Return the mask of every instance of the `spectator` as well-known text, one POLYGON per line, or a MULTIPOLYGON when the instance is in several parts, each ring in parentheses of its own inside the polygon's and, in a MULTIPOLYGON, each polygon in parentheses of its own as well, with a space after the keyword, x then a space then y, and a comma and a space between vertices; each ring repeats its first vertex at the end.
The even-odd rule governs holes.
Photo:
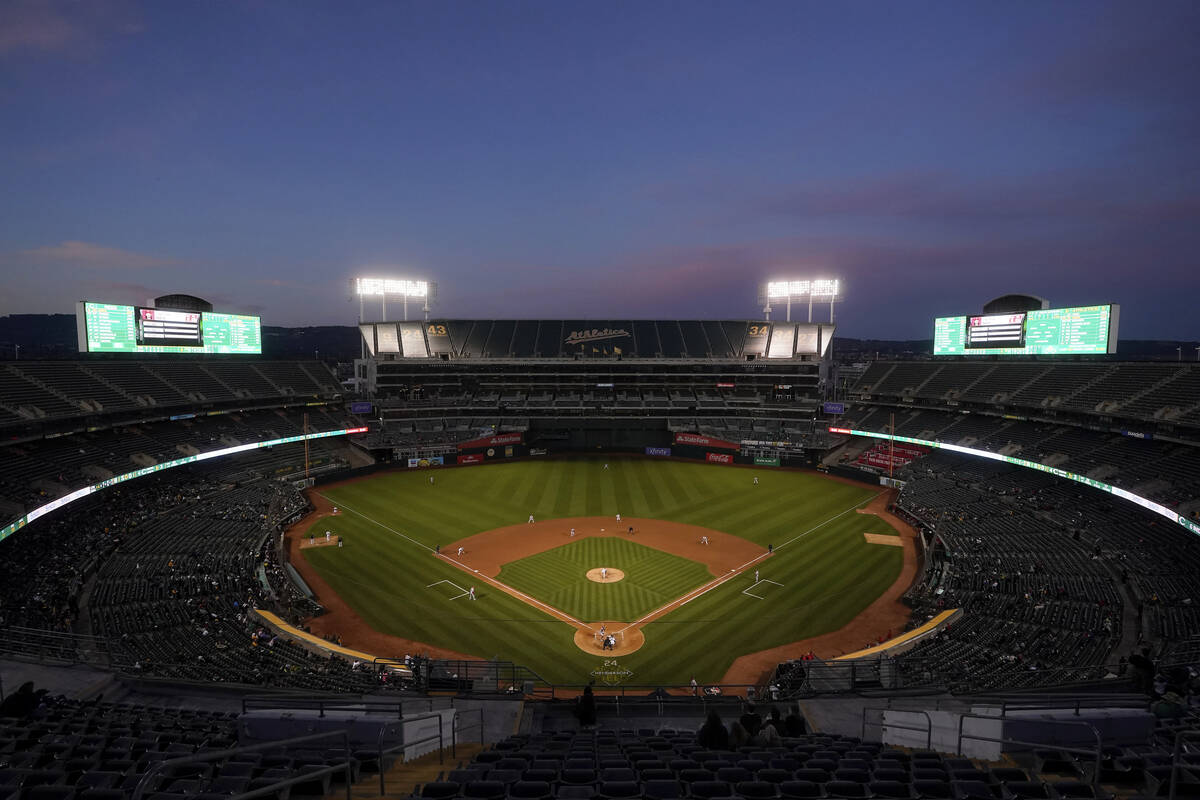
POLYGON ((697 739, 697 744, 709 750, 729 750, 730 742, 729 733, 722 722, 716 710, 710 710, 705 722, 698 732, 697 739))
POLYGON ((589 728, 595 726, 597 717, 595 697, 590 683, 584 690, 577 703, 577 709, 576 713, 582 728, 589 728))
POLYGON ((763 722, 761 715, 757 712, 755 704, 749 700, 745 705, 744 712, 738 721, 750 739, 757 735, 762 726, 763 722))

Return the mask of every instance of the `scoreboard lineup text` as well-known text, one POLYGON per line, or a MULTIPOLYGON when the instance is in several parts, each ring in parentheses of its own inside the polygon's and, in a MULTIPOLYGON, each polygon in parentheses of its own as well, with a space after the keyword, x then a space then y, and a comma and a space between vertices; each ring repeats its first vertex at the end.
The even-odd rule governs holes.
POLYGON ((259 317, 205 312, 197 314, 112 304, 82 302, 76 305, 80 352, 105 353, 126 353, 261 354, 261 326, 259 317), (173 344, 145 344, 156 339, 168 338, 173 344), (199 316, 199 325, 183 317, 199 316), (166 324, 156 317, 174 320, 166 324))
POLYGON ((1022 315, 1003 315, 1005 324, 987 315, 940 317, 935 319, 933 355, 1055 355, 1100 354, 1115 352, 1119 308, 1116 304, 1056 309, 1036 309, 1023 314, 1020 336, 1016 338, 1013 319, 1022 315), (987 334, 980 335, 980 326, 987 327, 993 321, 991 337, 996 338, 996 332, 1006 327, 1015 335, 1011 341, 1021 341, 1021 347, 985 347, 987 334), (973 321, 977 324, 974 331, 971 325, 973 321))

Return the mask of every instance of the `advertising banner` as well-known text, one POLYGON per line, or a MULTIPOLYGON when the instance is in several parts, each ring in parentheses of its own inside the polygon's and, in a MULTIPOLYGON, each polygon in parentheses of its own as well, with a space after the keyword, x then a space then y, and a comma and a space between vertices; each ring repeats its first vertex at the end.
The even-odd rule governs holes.
POLYGON ((509 445, 504 448, 504 455, 506 458, 510 458, 514 455, 514 450, 513 446, 509 445))
POLYGON ((822 406, 823 412, 826 414, 845 414, 845 404, 840 402, 824 402, 822 406))
POLYGON ((430 456, 432 457, 408 458, 407 463, 409 468, 423 468, 433 466, 442 466, 444 463, 444 458, 441 456, 430 456))
POLYGON ((373 410, 373 404, 369 401, 357 401, 350 404, 350 413, 355 414, 371 414, 373 410))
POLYGON ((721 449, 740 450, 740 445, 738 444, 697 434, 685 433, 674 433, 674 444, 679 445, 693 445, 721 449))
POLYGON ((547 455, 547 449, 543 448, 530 448, 529 454, 532 456, 542 456, 547 455))
POLYGON ((645 455, 652 456, 671 456, 671 448, 661 447, 645 447, 645 455))
POLYGON ((460 465, 480 464, 484 461, 484 456, 481 454, 472 454, 468 455, 459 455, 456 462, 460 465))
POLYGON ((754 457, 754 464, 760 466, 769 466, 776 467, 780 466, 780 457, 754 457))
POLYGON ((522 434, 519 432, 493 436, 461 443, 457 446, 459 450, 476 449, 521 443, 522 439, 522 434))
POLYGON ((706 460, 713 463, 732 464, 733 462, 733 457, 731 454, 723 453, 718 453, 708 452, 706 455, 706 460))

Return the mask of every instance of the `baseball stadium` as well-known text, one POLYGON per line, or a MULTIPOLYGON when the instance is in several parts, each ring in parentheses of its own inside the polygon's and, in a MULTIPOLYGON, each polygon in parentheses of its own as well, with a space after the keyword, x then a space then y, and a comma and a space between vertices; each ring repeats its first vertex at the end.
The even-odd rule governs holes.
POLYGON ((220 313, 200 298, 166 294, 145 307, 80 301, 73 358, 5 361, 0 379, 0 659, 0 798, 410 796, 436 798, 1021 798, 1171 796, 1196 790, 1192 751, 1200 726, 1187 700, 1200 656, 1200 490, 1200 369, 1186 362, 1117 360, 1119 305, 1056 307, 1033 295, 1009 294, 933 321, 933 352, 919 358, 846 361, 834 349, 837 280, 786 280, 763 285, 761 319, 462 319, 428 316, 428 283, 359 278, 359 356, 341 372, 325 360, 264 360, 260 319, 220 313), (371 319, 364 304, 398 295, 425 303, 421 321, 371 319), (742 743, 708 741, 702 725, 711 714, 740 720, 742 743))

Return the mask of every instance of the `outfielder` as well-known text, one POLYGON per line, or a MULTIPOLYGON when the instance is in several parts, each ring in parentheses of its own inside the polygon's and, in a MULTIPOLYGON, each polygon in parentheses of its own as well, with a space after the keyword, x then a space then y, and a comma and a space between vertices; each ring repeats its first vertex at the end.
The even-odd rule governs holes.
POLYGON ((759 485, 759 480, 757 476, 753 476, 753 485, 759 485))

